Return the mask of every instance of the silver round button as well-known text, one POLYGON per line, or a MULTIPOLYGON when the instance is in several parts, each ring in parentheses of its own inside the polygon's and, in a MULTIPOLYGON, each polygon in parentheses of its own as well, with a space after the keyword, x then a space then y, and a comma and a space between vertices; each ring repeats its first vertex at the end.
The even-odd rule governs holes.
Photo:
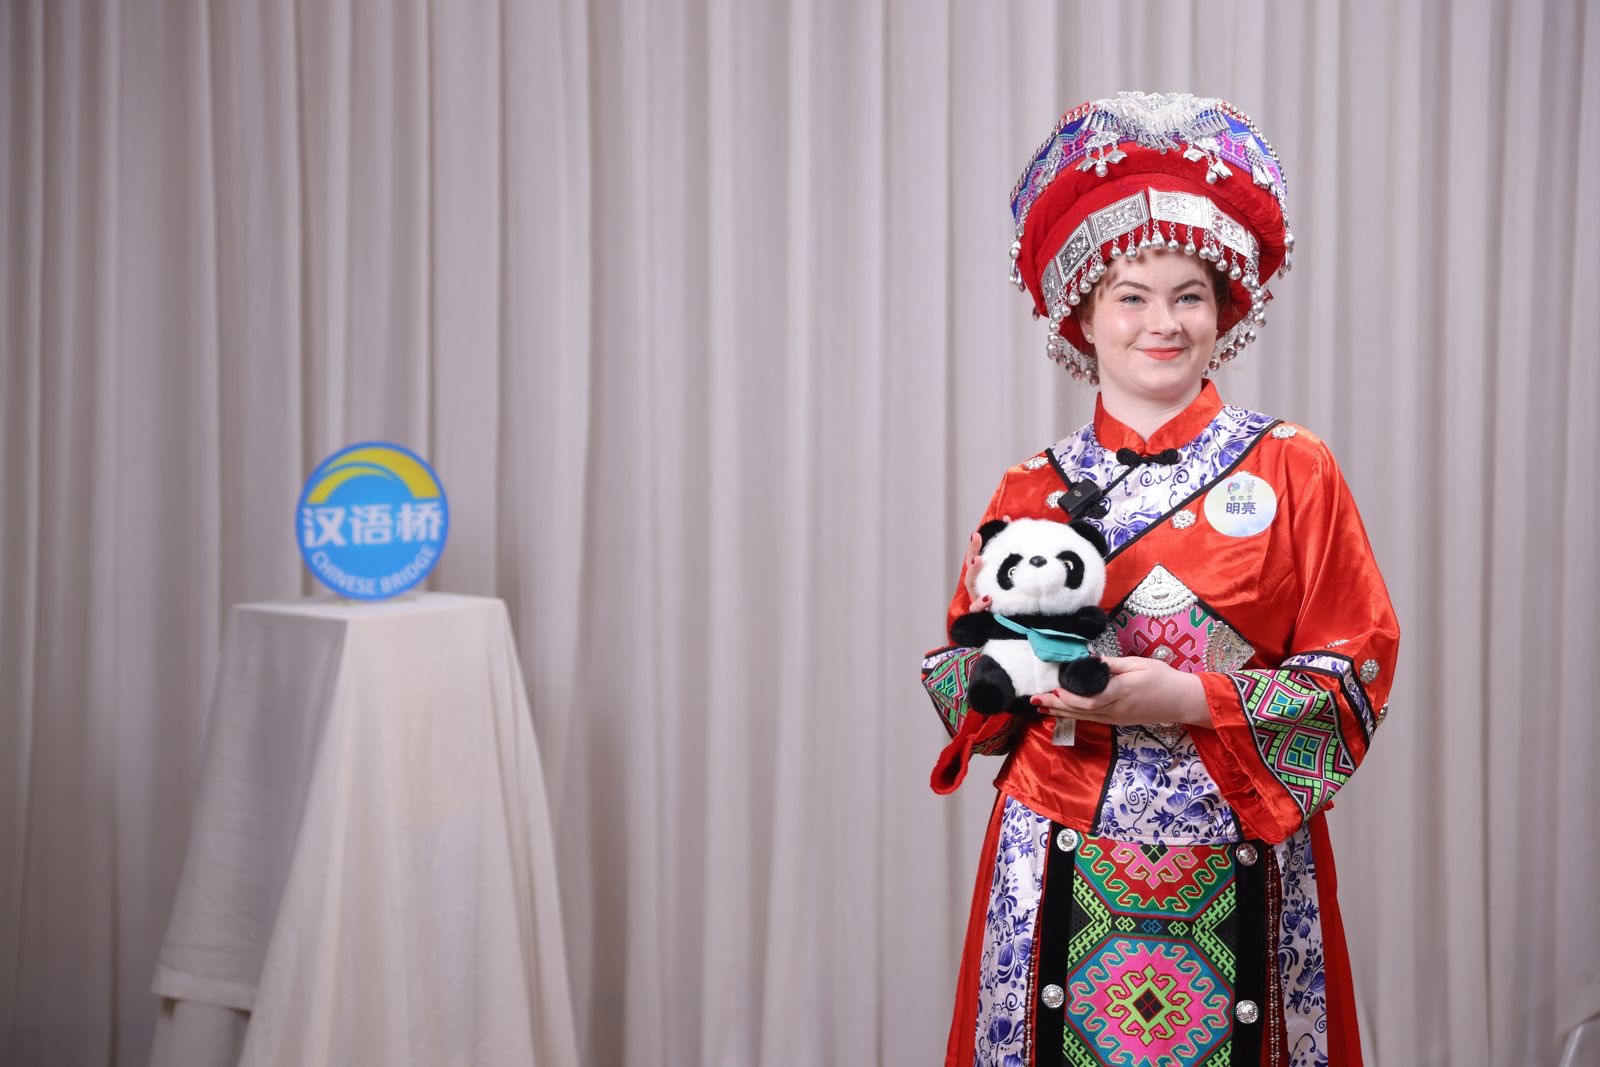
POLYGON ((1253 1001, 1245 999, 1238 1002, 1235 1008, 1236 1019, 1242 1024, 1252 1024, 1258 1021, 1260 1013, 1258 1005, 1253 1001))
POLYGON ((1258 862, 1259 854, 1255 846, 1248 843, 1242 843, 1236 847, 1235 853, 1237 861, 1243 866, 1253 866, 1258 862))
POLYGON ((1056 844, 1059 849, 1065 852, 1073 852, 1081 842, 1081 835, 1076 831, 1069 828, 1063 828, 1056 836, 1056 844))
POLYGON ((1041 992, 1041 999, 1045 1006, 1052 1009, 1060 1008, 1064 1004, 1065 994, 1061 985, 1049 984, 1044 987, 1041 992))

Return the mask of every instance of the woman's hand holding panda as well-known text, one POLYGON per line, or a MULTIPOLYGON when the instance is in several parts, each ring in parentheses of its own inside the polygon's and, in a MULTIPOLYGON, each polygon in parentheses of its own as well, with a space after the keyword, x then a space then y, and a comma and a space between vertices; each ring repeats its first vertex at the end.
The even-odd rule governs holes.
POLYGON ((1104 691, 1094 696, 1082 696, 1060 689, 1033 697, 1032 702, 1043 714, 1099 722, 1115 726, 1174 724, 1211 729, 1213 724, 1200 675, 1177 670, 1159 659, 1123 656, 1105 658, 1112 675, 1104 691))
MULTIPOLYGON (((964 585, 971 603, 969 611, 989 611, 992 606, 992 597, 980 594, 977 588, 977 576, 983 564, 982 554, 983 540, 981 533, 975 530, 970 537, 962 569, 964 585)), ((1010 523, 1010 516, 1003 516, 1002 521, 1010 523)))

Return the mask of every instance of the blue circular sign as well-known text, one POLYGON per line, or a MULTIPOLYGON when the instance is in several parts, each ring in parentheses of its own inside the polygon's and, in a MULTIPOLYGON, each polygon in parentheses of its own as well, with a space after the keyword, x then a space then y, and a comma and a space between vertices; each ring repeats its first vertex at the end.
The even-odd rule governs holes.
POLYGON ((381 599, 397 595, 422 581, 438 562, 448 533, 449 513, 443 486, 427 463, 408 449, 382 441, 351 445, 326 458, 308 478, 297 508, 298 543, 304 560, 316 578, 338 594, 355 599, 381 599))

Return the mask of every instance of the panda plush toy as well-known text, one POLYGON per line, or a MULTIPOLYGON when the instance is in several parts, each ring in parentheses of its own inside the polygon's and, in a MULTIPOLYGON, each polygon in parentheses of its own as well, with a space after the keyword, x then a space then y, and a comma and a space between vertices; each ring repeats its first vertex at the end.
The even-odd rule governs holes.
MULTIPOLYGON (((1082 519, 1067 523, 1041 519, 1020 519, 1012 521, 994 520, 979 527, 981 564, 974 582, 977 594, 991 598, 990 610, 971 612, 956 619, 949 633, 954 644, 984 651, 968 672, 967 699, 971 709, 985 715, 1010 712, 1031 717, 1036 713, 1028 697, 1060 688, 1083 696, 1103 692, 1110 678, 1105 661, 1087 651, 1088 643, 1105 632, 1110 620, 1098 604, 1105 588, 1106 543, 1098 530, 1082 519)), ((1056 742, 1070 743, 1071 720, 1062 720, 1056 742)))

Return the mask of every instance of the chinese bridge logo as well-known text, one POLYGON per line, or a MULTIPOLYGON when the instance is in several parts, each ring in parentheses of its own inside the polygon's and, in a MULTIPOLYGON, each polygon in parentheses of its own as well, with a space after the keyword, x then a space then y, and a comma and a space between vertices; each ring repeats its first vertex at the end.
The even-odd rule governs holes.
POLYGON ((328 457, 311 473, 300 499, 297 516, 298 541, 303 558, 317 579, 339 594, 355 599, 379 599, 399 594, 424 579, 438 560, 448 533, 448 505, 442 486, 427 463, 409 450, 386 442, 354 444, 328 457))

